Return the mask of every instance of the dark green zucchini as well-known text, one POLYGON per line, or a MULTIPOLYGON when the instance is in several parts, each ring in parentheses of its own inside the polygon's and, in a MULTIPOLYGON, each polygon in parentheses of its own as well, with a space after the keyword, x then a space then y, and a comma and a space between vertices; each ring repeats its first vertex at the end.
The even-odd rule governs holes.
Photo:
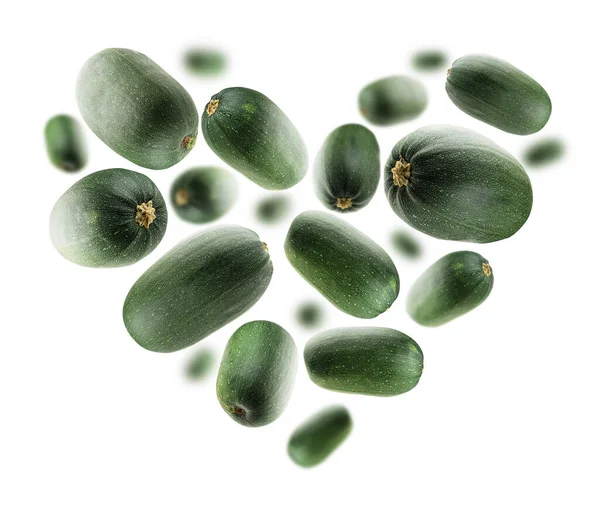
POLYGON ((251 180, 266 189, 279 190, 290 188, 302 180, 306 173, 308 160, 307 149, 300 135, 292 123, 278 106, 260 92, 246 88, 238 87, 225 89, 213 96, 205 108, 201 121, 204 138, 211 149, 225 162, 251 180))
POLYGON ((316 193, 318 198, 328 209, 340 212, 354 212, 367 205, 375 194, 380 178, 380 155, 379 146, 375 137, 370 130, 360 124, 345 124, 332 131, 326 139, 317 156, 314 168, 316 193))
POLYGON ((173 352, 194 344, 240 316, 258 301, 270 283, 273 269, 267 247, 253 231, 239 226, 222 226, 195 234, 178 244, 148 269, 136 282, 130 290, 124 303, 123 312, 124 323, 130 335, 141 346, 154 352, 173 352))
POLYGON ((397 252, 407 258, 414 259, 419 258, 422 254, 422 248, 420 242, 409 232, 403 230, 393 231, 392 238, 393 244, 397 252))
POLYGON ((211 222, 223 216, 233 205, 237 198, 237 183, 230 173, 218 167, 196 167, 187 170, 177 177, 171 187, 170 195, 172 204, 178 216, 187 221, 198 224, 211 222))
POLYGON ((346 313, 361 318, 374 318, 389 308, 398 296, 400 284, 399 277, 393 262, 386 252, 367 236, 343 220, 324 212, 316 211, 306 211, 295 218, 290 227, 285 242, 285 252, 288 259, 297 272, 312 285, 335 306, 346 313))
POLYGON ((523 157, 527 165, 533 167, 542 167, 560 160, 564 154, 565 150, 565 146, 563 140, 559 138, 548 138, 544 139, 541 139, 528 146, 524 153, 523 157))
POLYGON ((427 269, 416 281, 409 292, 407 300, 407 310, 410 316, 418 323, 425 326, 435 327, 448 322, 474 309, 486 300, 492 290, 494 278, 489 262, 479 254, 471 251, 457 251, 444 256, 427 269))
POLYGON ((117 153, 133 163, 149 169, 165 169, 177 163, 185 157, 194 146, 198 132, 198 112, 191 97, 178 82, 153 61, 143 54, 129 49, 112 48, 103 50, 88 59, 79 73, 76 89, 77 103, 83 119, 94 133, 108 146, 117 153))
POLYGON ((165 233, 168 219, 167 208, 159 189, 147 176, 127 169, 107 169, 87 175, 72 186, 62 195, 53 207, 50 218, 50 234, 53 245, 63 257, 79 265, 90 267, 118 267, 132 264, 142 259, 157 247, 165 233))
POLYGON ((412 66, 417 70, 426 72, 438 70, 444 67, 447 63, 448 59, 446 53, 440 50, 431 49, 433 50, 422 50, 414 53, 411 59, 412 66))
POLYGON ((322 324, 324 317, 324 312, 322 307, 318 302, 308 301, 301 304, 296 311, 296 319, 300 325, 308 329, 312 329, 322 324))
POLYGON ((50 160, 54 166, 67 172, 75 172, 81 170, 87 162, 87 149, 85 143, 84 135, 78 121, 72 116, 61 114, 53 117, 48 121, 45 127, 45 139, 47 152, 50 160))
POLYGON ((425 87, 417 80, 409 76, 395 75, 374 81, 362 89, 359 95, 359 110, 364 118, 375 125, 384 126, 391 125, 417 118, 425 109, 428 101, 425 87))
POLYGON ((484 55, 468 55, 455 61, 447 74, 446 89, 448 96, 457 107, 470 116, 507 132, 520 135, 528 135, 539 131, 545 126, 551 114, 552 106, 550 98, 544 88, 528 75, 504 60, 484 55))
POLYGON ((352 420, 349 412, 344 406, 336 405, 322 409, 307 420, 294 431, 288 442, 288 454, 295 463, 303 467, 311 467, 322 463, 335 449, 341 445, 348 436, 352 428, 352 420))
POLYGON ((203 348, 196 353, 195 353, 187 365, 186 370, 186 376, 191 380, 195 381, 204 379, 208 374, 212 368, 215 361, 215 354, 211 349, 203 348))
POLYGON ((525 171, 514 157, 487 138, 466 129, 445 125, 435 125, 421 128, 406 136, 395 145, 384 169, 385 189, 390 205, 397 215, 414 228, 431 236, 442 239, 483 243, 497 241, 511 236, 519 230, 529 217, 533 199, 531 184, 525 171))
POLYGON ((255 210, 255 214, 258 220, 264 224, 274 224, 279 222, 289 215, 292 206, 290 200, 290 198, 286 195, 276 195, 263 198, 258 203, 255 210))
POLYGON ((342 392, 379 396, 392 396, 404 393, 415 387, 419 381, 423 370, 423 354, 417 343, 408 336, 394 329, 374 327, 338 328, 322 332, 314 336, 307 342, 304 352, 305 363, 310 379, 321 388, 342 392))
POLYGON ((252 427, 264 426, 273 422, 281 415, 287 405, 291 395, 297 367, 297 351, 295 343, 289 333, 279 325, 269 321, 252 321, 241 326, 230 338, 224 352, 217 378, 217 397, 222 407, 231 418, 242 425, 252 427))
POLYGON ((184 63, 187 70, 193 74, 203 76, 213 76, 223 73, 227 65, 227 60, 224 54, 219 50, 208 48, 192 48, 187 50, 184 56, 184 63))

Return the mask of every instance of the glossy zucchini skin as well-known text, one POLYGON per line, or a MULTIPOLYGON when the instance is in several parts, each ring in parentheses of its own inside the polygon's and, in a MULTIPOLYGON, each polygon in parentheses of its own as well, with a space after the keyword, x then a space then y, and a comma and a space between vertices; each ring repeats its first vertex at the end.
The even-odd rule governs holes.
POLYGON ((282 190, 292 187, 303 179, 307 171, 308 161, 307 149, 298 131, 281 109, 267 97, 258 91, 241 87, 227 88, 212 96, 203 113, 201 122, 203 135, 210 148, 226 163, 263 188, 271 190, 282 190))
POLYGON ((194 344, 240 316, 258 301, 270 283, 273 268, 266 246, 253 231, 239 226, 220 226, 191 236, 173 248, 147 270, 133 285, 124 301, 123 319, 130 336, 141 346, 154 352, 174 352, 194 344))
POLYGON ((94 133, 110 148, 134 164, 151 169, 165 169, 181 161, 194 146, 198 132, 198 112, 190 95, 179 83, 152 60, 143 54, 129 49, 111 48, 95 54, 84 64, 77 79, 76 92, 77 103, 83 119, 94 133))
POLYGON ((350 327, 327 330, 312 337, 305 346, 304 357, 307 370, 310 378, 314 383, 323 388, 340 392, 379 396, 395 396, 406 392, 417 386, 423 370, 423 353, 417 343, 407 335, 394 329, 375 327, 350 327))
POLYGON ((292 434, 288 443, 288 454, 295 463, 303 467, 312 467, 321 463, 345 441, 352 429, 352 420, 349 412, 346 407, 339 405, 333 405, 325 408, 317 412, 298 427, 292 434))
POLYGON ((407 310, 412 319, 421 325, 433 327, 441 325, 469 312, 485 301, 491 292, 494 280, 493 271, 488 261, 479 254, 471 251, 457 251, 444 256, 427 269, 416 281, 409 292, 407 300, 407 310))
POLYGON ((367 236, 343 220, 325 212, 317 211, 306 211, 296 217, 289 228, 284 247, 287 258, 296 271, 334 305, 343 312, 359 318, 374 318, 389 308, 397 298, 400 285, 399 276, 392 260, 384 250, 367 236))
POLYGON ((58 200, 52 210, 50 218, 50 235, 53 245, 61 255, 71 262, 88 267, 119 267, 132 264, 142 259, 157 247, 164 235, 168 220, 168 214, 165 202, 157 186, 145 175, 126 169, 115 168, 103 170, 85 176, 68 189, 58 200))
POLYGON ((367 128, 358 124, 345 124, 332 131, 326 139, 317 156, 314 167, 315 185, 316 195, 327 209, 339 212, 354 212, 366 206, 374 196, 380 179, 380 152, 377 140, 373 133, 367 128))
POLYGON ((456 106, 468 115, 504 131, 519 135, 528 135, 539 131, 545 126, 551 115, 552 107, 550 98, 544 88, 532 78, 506 61, 486 55, 468 55, 456 60, 448 72, 446 82, 446 90, 449 97, 456 106))
POLYGON ((76 172, 82 169, 86 164, 88 158, 84 135, 81 127, 78 121, 72 116, 61 114, 53 117, 48 121, 45 127, 45 138, 47 153, 52 164, 56 167, 66 172, 76 172))
POLYGON ((484 243, 502 240, 515 234, 527 220, 531 211, 533 200, 531 183, 524 169, 514 157, 487 138, 464 128, 446 125, 434 125, 421 128, 406 136, 395 145, 384 169, 385 190, 389 203, 396 214, 408 224, 420 231, 440 239, 484 243))
POLYGON ((272 423, 282 414, 291 396, 297 367, 297 350, 293 339, 289 333, 276 323, 268 321, 251 321, 238 328, 227 343, 218 373, 217 386, 217 397, 222 407, 231 418, 242 425, 250 427, 259 427, 272 423))
POLYGON ((238 194, 237 184, 233 176, 225 170, 217 167, 195 167, 187 170, 178 176, 172 184, 170 193, 171 203, 177 215, 185 221, 199 224, 211 222, 223 216, 234 205, 238 194))
POLYGON ((425 110, 428 101, 426 89, 418 80, 408 76, 394 75, 377 80, 364 87, 359 94, 359 110, 363 117, 372 124, 380 126, 392 125, 413 119, 420 115, 425 110))

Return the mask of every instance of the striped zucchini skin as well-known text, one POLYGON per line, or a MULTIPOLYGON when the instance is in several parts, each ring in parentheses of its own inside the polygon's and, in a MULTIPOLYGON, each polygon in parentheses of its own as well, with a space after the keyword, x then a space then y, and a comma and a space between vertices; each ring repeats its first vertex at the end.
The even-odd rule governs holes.
POLYGON ((83 131, 78 121, 72 116, 61 114, 53 117, 48 121, 45 127, 45 137, 47 153, 51 162, 54 166, 67 172, 76 172, 82 169, 86 165, 88 156, 83 131))
POLYGON ((173 352, 194 344, 240 316, 258 301, 270 283, 273 267, 266 246, 253 231, 239 226, 223 226, 207 230, 191 236, 173 248, 147 270, 134 284, 126 297, 123 308, 123 319, 130 336, 141 346, 154 352, 173 352))
POLYGON ((88 267, 119 267, 132 264, 142 259, 154 250, 162 239, 166 230, 168 219, 166 204, 157 186, 145 175, 126 169, 115 168, 98 171, 83 177, 66 191, 58 200, 52 210, 50 218, 50 235, 53 245, 61 255, 71 262, 88 267))
POLYGON ((343 220, 325 212, 317 211, 306 211, 295 218, 290 227, 284 245, 286 255, 289 261, 299 274, 341 311, 359 318, 374 318, 389 308, 398 296, 400 284, 399 276, 392 260, 384 250, 367 236, 343 220))
POLYGON ((199 118, 195 104, 186 90, 172 77, 146 55, 129 49, 111 48, 95 54, 84 64, 77 79, 76 92, 77 103, 83 119, 94 133, 110 148, 134 164, 151 169, 165 169, 181 161, 190 151, 196 142, 199 118))
POLYGON ((212 96, 203 113, 201 122, 203 135, 208 145, 223 161, 261 187, 271 190, 282 190, 294 186, 304 178, 308 165, 308 155, 306 146, 295 126, 278 106, 262 93, 248 88, 227 88, 212 96))
POLYGON ((550 97, 543 87, 532 78, 506 61, 486 55, 468 55, 455 61, 448 72, 446 82, 446 90, 449 97, 456 106, 468 115, 504 131, 519 135, 528 135, 539 131, 545 126, 551 115, 552 107, 550 97))
POLYGON ((445 125, 433 125, 418 129, 400 140, 393 149, 384 169, 385 191, 391 207, 399 217, 414 228, 431 236, 441 239, 482 243, 494 242, 512 236, 522 227, 529 217, 533 202, 533 195, 530 181, 524 169, 513 156, 484 136, 460 127, 445 125))
POLYGON ((276 323, 269 321, 252 321, 241 326, 231 337, 226 346, 218 373, 217 384, 217 397, 224 411, 234 420, 240 424, 249 427, 259 427, 272 423, 282 414, 291 396, 297 368, 297 350, 293 339, 289 333, 276 323))
POLYGON ((334 391, 377 396, 395 396, 406 392, 418 385, 423 369, 423 352, 413 339, 399 331, 393 329, 376 327, 350 327, 327 330, 312 337, 305 346, 304 357, 306 366, 310 379, 320 387, 334 391))
POLYGON ((380 179, 380 152, 378 143, 373 133, 367 128, 358 124, 345 124, 332 131, 326 139, 317 156, 314 167, 316 195, 326 208, 343 213, 356 211, 366 206, 374 196, 380 179))
POLYGON ((346 407, 339 405, 325 407, 300 425, 292 434, 288 443, 288 454, 295 463, 303 467, 312 467, 321 463, 345 441, 352 429, 352 420, 349 412, 346 407))
POLYGON ((407 310, 412 319, 422 325, 433 327, 441 325, 469 312, 484 302, 491 292, 494 280, 493 271, 488 261, 478 253, 470 251, 457 251, 444 256, 427 269, 416 281, 409 292, 407 299, 407 310))

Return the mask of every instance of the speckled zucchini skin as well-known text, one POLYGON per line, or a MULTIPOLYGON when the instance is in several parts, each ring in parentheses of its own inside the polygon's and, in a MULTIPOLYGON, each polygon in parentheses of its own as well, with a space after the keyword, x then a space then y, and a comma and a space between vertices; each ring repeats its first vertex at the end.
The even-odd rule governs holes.
POLYGON ((303 467, 313 467, 323 462, 335 449, 341 445, 351 432, 352 426, 352 420, 349 412, 346 407, 339 405, 327 407, 317 412, 296 429, 291 436, 288 443, 288 454, 295 463, 303 467))
POLYGON ((363 117, 374 125, 386 126, 395 124, 413 119, 420 115, 425 109, 428 101, 426 89, 418 80, 408 76, 394 75, 377 80, 364 87, 359 94, 359 110, 363 117))
POLYGON ((488 261, 479 254, 471 251, 457 251, 444 256, 428 268, 416 281, 409 292, 407 299, 407 310, 412 319, 422 325, 433 327, 441 325, 469 312, 484 302, 491 292, 494 280, 493 271, 488 261))
POLYGON ((77 79, 76 92, 77 103, 83 119, 94 133, 115 152, 139 166, 151 169, 165 169, 177 163, 185 157, 194 146, 198 132, 198 112, 192 99, 186 90, 172 77, 153 61, 143 54, 129 49, 111 48, 95 54, 84 64, 77 79))
POLYGON ((315 185, 316 194, 319 199, 328 209, 343 213, 356 211, 366 206, 374 196, 380 179, 380 152, 378 143, 373 133, 367 128, 358 124, 345 124, 332 131, 326 139, 317 156, 314 167, 315 185))
POLYGON ((268 321, 252 321, 239 327, 227 343, 220 366, 217 381, 217 396, 222 407, 231 418, 242 425, 250 427, 258 427, 272 423, 282 414, 291 396, 297 367, 297 351, 295 343, 287 331, 275 323, 268 321))
POLYGON ((406 136, 395 145, 384 169, 385 190, 389 203, 396 214, 415 229, 440 239, 485 243, 501 240, 511 236, 519 230, 527 220, 531 211, 533 200, 531 183, 524 169, 513 156, 484 136, 460 127, 445 125, 434 125, 421 128, 406 136))
POLYGON ((74 263, 88 267, 119 267, 132 264, 142 259, 157 247, 165 233, 168 219, 166 204, 157 186, 145 175, 126 169, 115 168, 95 172, 82 178, 67 190, 58 200, 52 210, 50 218, 50 235, 53 245, 62 256, 74 263), (140 207, 151 202, 152 223, 144 222, 140 207))
POLYGON ((124 302, 123 317, 126 328, 131 336, 140 346, 154 352, 173 352, 194 344, 240 316, 258 301, 269 285, 273 269, 266 246, 253 231, 239 226, 222 226, 195 234, 178 244, 147 270, 133 285, 124 302))
POLYGON ((78 121, 71 116, 62 114, 53 117, 48 121, 45 127, 45 139, 47 152, 50 160, 54 166, 67 172, 75 172, 81 170, 87 162, 87 149, 82 129, 78 121))
POLYGON ((204 109, 201 122, 203 135, 210 148, 225 162, 251 180, 266 189, 281 190, 292 187, 304 178, 308 164, 308 156, 305 144, 294 125, 278 106, 262 93, 248 88, 236 87, 225 89, 214 95, 204 109))
POLYGON ((552 106, 550 98, 542 86, 529 76, 506 61, 486 55, 468 55, 455 61, 447 74, 446 89, 448 96, 457 107, 467 114, 504 131, 520 135, 528 135, 539 131, 545 126, 551 114, 552 106))
POLYGON ((408 336, 394 329, 374 327, 338 328, 325 331, 314 336, 307 342, 304 352, 305 363, 309 376, 314 383, 323 388, 341 392, 380 396, 392 396, 404 393, 415 387, 419 381, 423 370, 423 354, 417 343, 408 336))
POLYGON ((287 258, 299 274, 313 286, 335 306, 346 313, 361 318, 374 318, 389 308, 397 298, 400 285, 399 276, 392 260, 384 250, 367 236, 343 220, 325 212, 317 211, 306 211, 296 217, 289 228, 284 247, 287 258))

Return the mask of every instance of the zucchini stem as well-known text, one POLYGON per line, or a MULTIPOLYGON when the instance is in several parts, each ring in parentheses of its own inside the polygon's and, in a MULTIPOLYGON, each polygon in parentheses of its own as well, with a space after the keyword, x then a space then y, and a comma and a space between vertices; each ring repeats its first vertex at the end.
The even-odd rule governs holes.
POLYGON ((337 198, 336 202, 336 206, 341 209, 344 210, 349 208, 352 207, 352 199, 350 198, 337 198))
POLYGON ((135 220, 137 224, 144 227, 148 229, 156 217, 156 209, 152 205, 152 200, 148 201, 148 202, 140 204, 136 206, 136 213, 135 220))
POLYGON ((410 163, 406 161, 403 157, 399 157, 401 158, 396 162, 395 166, 391 169, 393 180, 394 185, 399 187, 408 186, 409 181, 411 172, 411 167, 410 163))
POLYGON ((217 110, 219 105, 219 99, 215 99, 210 101, 207 107, 206 111, 208 115, 208 116, 212 116, 216 111, 217 110))
POLYGON ((185 188, 181 188, 176 192, 175 197, 175 202, 178 207, 182 207, 188 205, 189 203, 189 193, 185 188))
POLYGON ((483 263, 482 265, 482 269, 486 277, 490 277, 492 271, 491 267, 489 263, 483 263))

